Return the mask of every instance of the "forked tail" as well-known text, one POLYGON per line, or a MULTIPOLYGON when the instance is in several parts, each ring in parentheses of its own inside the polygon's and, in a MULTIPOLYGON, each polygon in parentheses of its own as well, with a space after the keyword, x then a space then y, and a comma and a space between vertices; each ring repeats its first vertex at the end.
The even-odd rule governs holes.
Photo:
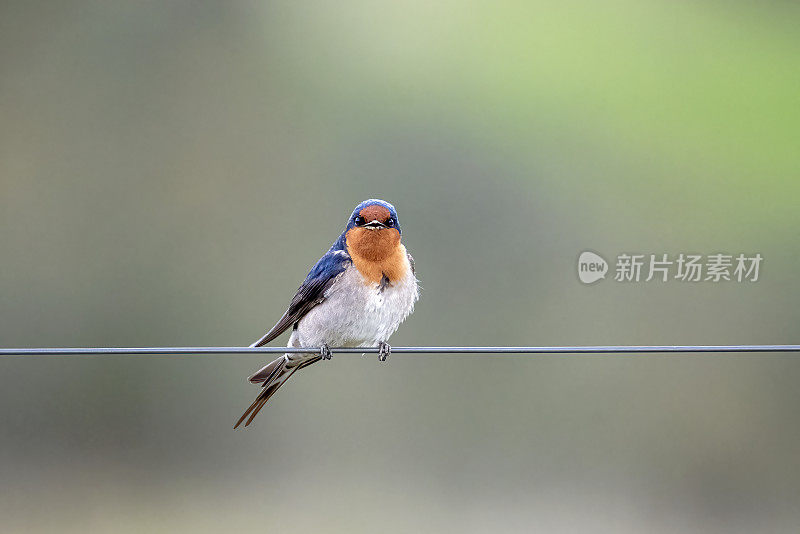
POLYGON ((255 417, 271 397, 289 378, 294 372, 321 359, 320 355, 294 354, 286 354, 276 359, 248 378, 251 383, 262 385, 262 390, 253 402, 235 424, 234 429, 238 428, 247 417, 245 427, 249 426, 255 417))

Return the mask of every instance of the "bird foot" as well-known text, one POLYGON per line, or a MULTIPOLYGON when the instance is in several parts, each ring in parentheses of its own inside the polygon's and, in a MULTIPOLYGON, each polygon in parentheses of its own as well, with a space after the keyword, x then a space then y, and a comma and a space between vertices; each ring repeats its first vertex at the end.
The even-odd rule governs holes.
POLYGON ((378 346, 379 350, 378 357, 380 362, 385 362, 391 353, 391 347, 388 343, 384 342, 380 342, 378 346))
POLYGON ((332 356, 331 351, 329 346, 326 343, 321 345, 319 353, 320 357, 321 355, 322 360, 331 360, 332 356))

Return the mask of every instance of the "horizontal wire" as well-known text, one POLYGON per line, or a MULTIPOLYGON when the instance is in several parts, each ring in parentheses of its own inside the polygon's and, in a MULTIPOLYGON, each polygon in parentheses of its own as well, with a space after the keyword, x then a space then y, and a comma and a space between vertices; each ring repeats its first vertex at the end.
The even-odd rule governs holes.
MULTIPOLYGON (((592 354, 615 353, 741 353, 764 352, 800 352, 800 345, 650 345, 648 346, 530 346, 526 347, 482 346, 445 346, 391 347, 391 354, 592 354)), ((320 347, 154 347, 99 347, 65 348, 0 348, 0 356, 11 356, 106 355, 162 355, 185 354, 236 354, 291 353, 320 353, 320 347)), ((331 353, 348 354, 378 353, 378 347, 330 347, 331 353)))

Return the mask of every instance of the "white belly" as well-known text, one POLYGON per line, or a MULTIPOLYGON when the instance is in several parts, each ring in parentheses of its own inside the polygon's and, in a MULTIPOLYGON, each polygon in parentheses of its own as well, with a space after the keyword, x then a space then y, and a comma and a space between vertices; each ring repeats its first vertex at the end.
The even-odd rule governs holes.
POLYGON ((300 346, 317 347, 325 343, 332 347, 339 346, 373 346, 381 342, 386 342, 404 320, 413 310, 414 304, 418 297, 417 280, 409 267, 405 277, 381 289, 378 283, 366 283, 356 268, 351 265, 346 271, 341 274, 326 294, 326 300, 314 308, 299 321, 297 330, 292 333, 289 346, 300 346))

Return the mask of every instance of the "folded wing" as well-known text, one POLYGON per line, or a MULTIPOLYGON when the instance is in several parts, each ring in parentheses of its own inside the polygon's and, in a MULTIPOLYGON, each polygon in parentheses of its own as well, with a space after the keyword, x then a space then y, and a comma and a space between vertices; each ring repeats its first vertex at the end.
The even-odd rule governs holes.
POLYGON ((323 256, 311 270, 293 298, 287 310, 280 319, 264 336, 254 343, 251 347, 260 347, 275 339, 288 328, 297 322, 312 309, 325 300, 325 294, 335 280, 346 268, 352 262, 349 256, 344 250, 331 250, 323 256))

